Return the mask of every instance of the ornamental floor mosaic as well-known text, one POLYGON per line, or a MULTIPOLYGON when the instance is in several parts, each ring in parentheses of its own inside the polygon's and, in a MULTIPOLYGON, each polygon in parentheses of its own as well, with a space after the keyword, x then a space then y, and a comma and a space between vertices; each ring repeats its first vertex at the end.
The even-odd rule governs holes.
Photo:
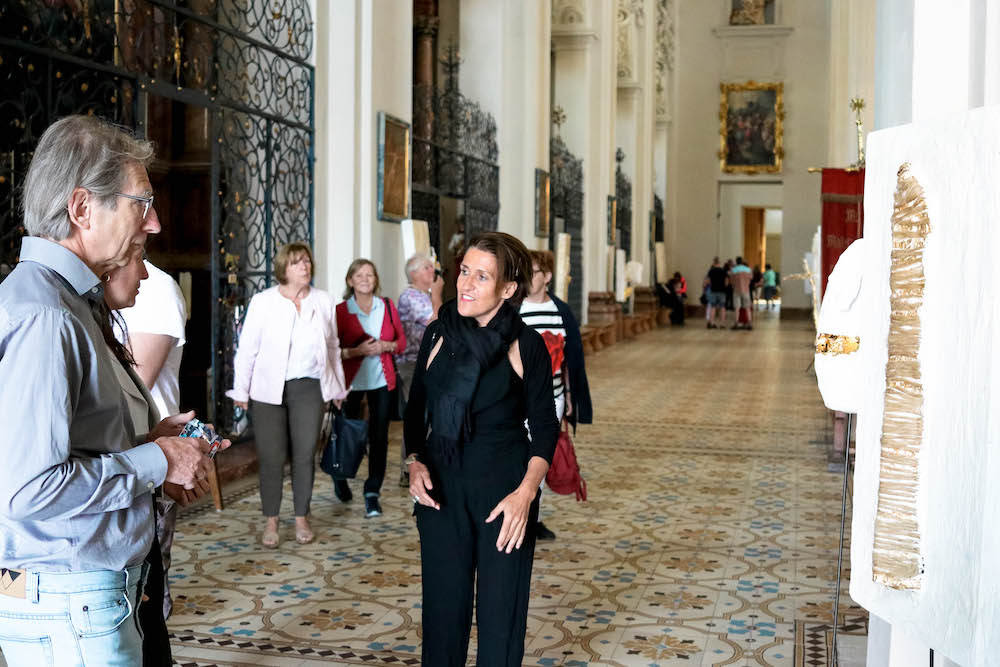
MULTIPOLYGON (((546 494, 542 517, 559 539, 537 547, 524 665, 663 667, 670 665, 827 666, 830 652, 842 477, 827 472, 824 445, 831 435, 810 366, 812 333, 807 323, 780 322, 772 316, 751 332, 707 331, 698 319, 682 330, 660 329, 587 358, 597 423, 580 428, 575 445, 589 488, 589 502, 546 494)), ((231 489, 228 508, 220 514, 201 506, 181 516, 171 575, 176 609, 169 622, 178 665, 418 665, 420 650, 420 588, 418 540, 406 491, 387 482, 382 519, 364 519, 359 483, 349 506, 334 499, 331 481, 318 475, 313 504, 314 544, 296 545, 290 516, 283 520, 281 548, 269 551, 260 546, 259 499, 253 484, 231 489)), ((840 633, 861 636, 867 634, 867 614, 849 599, 846 564, 839 616, 840 633)), ((291 490, 287 485, 283 509, 291 511, 291 490)), ((468 663, 474 664, 475 633, 468 663)))

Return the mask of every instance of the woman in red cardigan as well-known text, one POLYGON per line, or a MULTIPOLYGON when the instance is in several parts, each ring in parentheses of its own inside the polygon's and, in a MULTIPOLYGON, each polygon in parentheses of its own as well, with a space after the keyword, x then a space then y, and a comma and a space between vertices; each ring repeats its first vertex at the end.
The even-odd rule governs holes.
MULTIPOLYGON (((344 294, 345 301, 336 306, 336 316, 346 383, 351 388, 344 409, 349 418, 360 418, 362 398, 367 397, 369 416, 369 472, 364 487, 366 517, 375 517, 382 514, 379 497, 386 470, 390 408, 390 393, 397 387, 392 355, 405 351, 406 340, 397 310, 391 299, 379 297, 380 285, 376 267, 369 259, 357 259, 350 265, 345 280, 347 288, 344 294)), ((340 501, 347 502, 353 497, 346 480, 335 479, 335 492, 340 501)))

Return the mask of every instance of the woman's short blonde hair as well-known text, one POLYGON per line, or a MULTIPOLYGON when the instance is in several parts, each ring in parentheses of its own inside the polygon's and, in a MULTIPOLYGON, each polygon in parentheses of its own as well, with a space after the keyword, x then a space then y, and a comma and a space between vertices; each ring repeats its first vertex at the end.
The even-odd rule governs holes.
POLYGON ((291 242, 282 247, 277 254, 274 261, 274 273, 275 277, 280 284, 285 284, 287 280, 286 272, 288 264, 298 260, 303 254, 307 256, 310 262, 310 277, 313 278, 315 271, 315 261, 310 247, 305 242, 291 242))
POLYGON ((346 300, 354 295, 354 288, 349 284, 355 273, 364 266, 370 266, 373 272, 375 280, 374 293, 375 297, 380 296, 380 281, 377 269, 371 260, 364 258, 360 258, 353 261, 349 267, 345 277, 346 288, 342 298, 346 300))

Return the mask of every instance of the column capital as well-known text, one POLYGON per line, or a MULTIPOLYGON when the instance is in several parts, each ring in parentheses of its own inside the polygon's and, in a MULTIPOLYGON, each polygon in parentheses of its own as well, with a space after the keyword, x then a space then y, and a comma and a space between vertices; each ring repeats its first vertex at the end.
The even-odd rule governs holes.
POLYGON ((567 30, 553 29, 551 34, 552 46, 552 50, 557 52, 570 51, 581 51, 589 49, 593 45, 599 43, 599 36, 597 32, 592 30, 583 30, 573 29, 567 30))
POLYGON ((437 16, 421 15, 415 15, 413 20, 414 30, 418 36, 428 36, 433 37, 437 35, 440 25, 440 21, 437 16))

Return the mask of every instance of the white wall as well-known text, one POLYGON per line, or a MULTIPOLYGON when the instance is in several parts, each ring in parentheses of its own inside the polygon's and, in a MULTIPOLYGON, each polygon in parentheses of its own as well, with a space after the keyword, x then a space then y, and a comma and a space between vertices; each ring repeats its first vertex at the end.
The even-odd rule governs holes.
POLYGON ((547 241, 534 237, 535 169, 549 170, 551 3, 547 0, 524 2, 517 0, 462 0, 460 12, 461 50, 463 61, 460 78, 462 92, 495 116, 497 127, 500 173, 500 195, 499 230, 516 235, 530 247, 546 247, 547 241))
MULTIPOLYGON (((807 167, 826 165, 828 138, 828 88, 829 24, 828 3, 814 0, 786 0, 782 7, 783 23, 793 29, 784 37, 753 29, 754 37, 718 37, 713 32, 722 19, 724 2, 706 0, 702 2, 681 2, 678 7, 676 75, 676 117, 671 127, 667 214, 672 241, 670 251, 671 270, 680 270, 686 275, 702 275, 713 255, 721 253, 722 241, 716 229, 717 183, 728 180, 748 180, 724 178, 719 169, 719 83, 751 80, 785 82, 784 161, 780 207, 784 210, 782 274, 800 273, 802 257, 809 249, 820 218, 820 177, 807 173, 807 167)), ((799 290, 788 290, 785 307, 809 308, 808 298, 799 290)), ((773 180, 775 176, 759 176, 756 180, 773 180)))
POLYGON ((317 3, 316 107, 316 224, 317 283, 339 297, 348 265, 355 257, 368 257, 379 267, 383 294, 395 298, 404 287, 400 224, 377 221, 377 111, 384 111, 407 122, 412 122, 412 5, 391 0, 342 0, 317 3))

